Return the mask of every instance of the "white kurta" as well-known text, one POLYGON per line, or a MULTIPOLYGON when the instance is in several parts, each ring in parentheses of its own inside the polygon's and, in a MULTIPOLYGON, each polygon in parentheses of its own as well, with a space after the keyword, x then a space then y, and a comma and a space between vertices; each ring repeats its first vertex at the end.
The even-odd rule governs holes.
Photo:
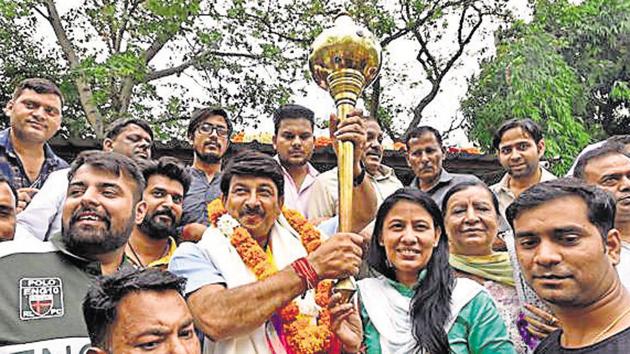
MULTIPOLYGON (((209 227, 197 245, 219 270, 225 280, 227 288, 233 288, 247 284, 256 282, 257 278, 244 264, 235 248, 230 244, 230 240, 218 229, 214 227, 209 227)), ((277 334, 269 319, 267 322, 247 335, 216 342, 206 337, 204 344, 204 353, 208 354, 277 353, 275 354, 286 353, 279 341, 277 334), (273 346, 273 352, 269 347, 273 346)), ((286 219, 281 215, 274 225, 270 234, 270 243, 275 264, 278 269, 283 269, 297 259, 308 255, 301 243, 300 236, 291 227, 286 219)), ((301 312, 317 313, 317 308, 315 304, 313 291, 309 291, 303 300, 301 297, 296 298, 301 312)))

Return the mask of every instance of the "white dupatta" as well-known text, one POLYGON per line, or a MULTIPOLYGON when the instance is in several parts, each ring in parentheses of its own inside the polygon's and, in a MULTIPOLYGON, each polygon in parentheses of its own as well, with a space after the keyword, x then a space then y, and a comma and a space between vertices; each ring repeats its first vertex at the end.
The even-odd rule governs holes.
MULTIPOLYGON (((378 332, 382 354, 406 354, 413 353, 416 342, 413 336, 411 319, 409 313, 411 299, 404 296, 390 284, 388 279, 383 276, 360 280, 358 284, 362 306, 364 307, 372 323, 378 332)), ((451 316, 444 326, 445 331, 448 332, 455 321, 460 311, 480 292, 485 290, 481 285, 472 280, 464 278, 456 278, 455 285, 451 298, 451 316)))
MULTIPOLYGON (((197 245, 219 270, 225 281, 227 288, 233 288, 247 284, 256 282, 257 278, 244 264, 235 248, 230 244, 230 240, 216 227, 210 226, 204 233, 202 238, 197 245)), ((246 335, 215 342, 205 337, 203 354, 273 354, 285 354, 286 352, 282 346, 273 325, 269 319, 265 324, 246 335)), ((280 215, 272 228, 269 241, 272 246, 272 251, 274 262, 279 270, 287 266, 298 258, 304 257, 308 254, 301 243, 300 236, 293 230, 284 216, 280 215)), ((298 296, 298 304, 302 313, 306 312, 310 313, 317 308, 315 304, 313 292, 309 291, 303 300, 298 296)))

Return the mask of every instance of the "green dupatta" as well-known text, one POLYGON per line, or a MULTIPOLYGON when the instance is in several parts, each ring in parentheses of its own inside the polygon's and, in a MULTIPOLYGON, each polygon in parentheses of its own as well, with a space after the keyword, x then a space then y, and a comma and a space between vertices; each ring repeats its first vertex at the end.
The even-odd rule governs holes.
POLYGON ((506 285, 514 287, 515 283, 513 277, 513 268, 510 262, 509 257, 507 252, 496 252, 491 255, 485 256, 466 256, 450 254, 449 258, 449 262, 452 267, 458 270, 506 285))

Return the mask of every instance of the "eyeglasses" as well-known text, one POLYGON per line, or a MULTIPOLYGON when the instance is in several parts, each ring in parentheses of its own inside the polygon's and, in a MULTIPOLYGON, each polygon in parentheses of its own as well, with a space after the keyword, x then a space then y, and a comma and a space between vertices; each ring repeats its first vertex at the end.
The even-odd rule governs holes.
POLYGON ((209 123, 204 123, 200 125, 199 125, 197 129, 200 133, 207 135, 211 135, 213 131, 216 131, 217 135, 221 137, 226 137, 228 134, 228 128, 221 126, 213 125, 209 123))

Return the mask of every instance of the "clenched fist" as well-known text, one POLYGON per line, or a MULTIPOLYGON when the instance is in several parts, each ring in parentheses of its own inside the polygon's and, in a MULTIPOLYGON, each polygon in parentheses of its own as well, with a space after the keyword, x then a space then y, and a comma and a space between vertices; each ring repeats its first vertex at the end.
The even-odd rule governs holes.
POLYGON ((335 279, 347 277, 357 274, 362 260, 363 246, 364 238, 358 234, 350 233, 337 233, 325 242, 316 250, 307 257, 320 279, 335 279))

